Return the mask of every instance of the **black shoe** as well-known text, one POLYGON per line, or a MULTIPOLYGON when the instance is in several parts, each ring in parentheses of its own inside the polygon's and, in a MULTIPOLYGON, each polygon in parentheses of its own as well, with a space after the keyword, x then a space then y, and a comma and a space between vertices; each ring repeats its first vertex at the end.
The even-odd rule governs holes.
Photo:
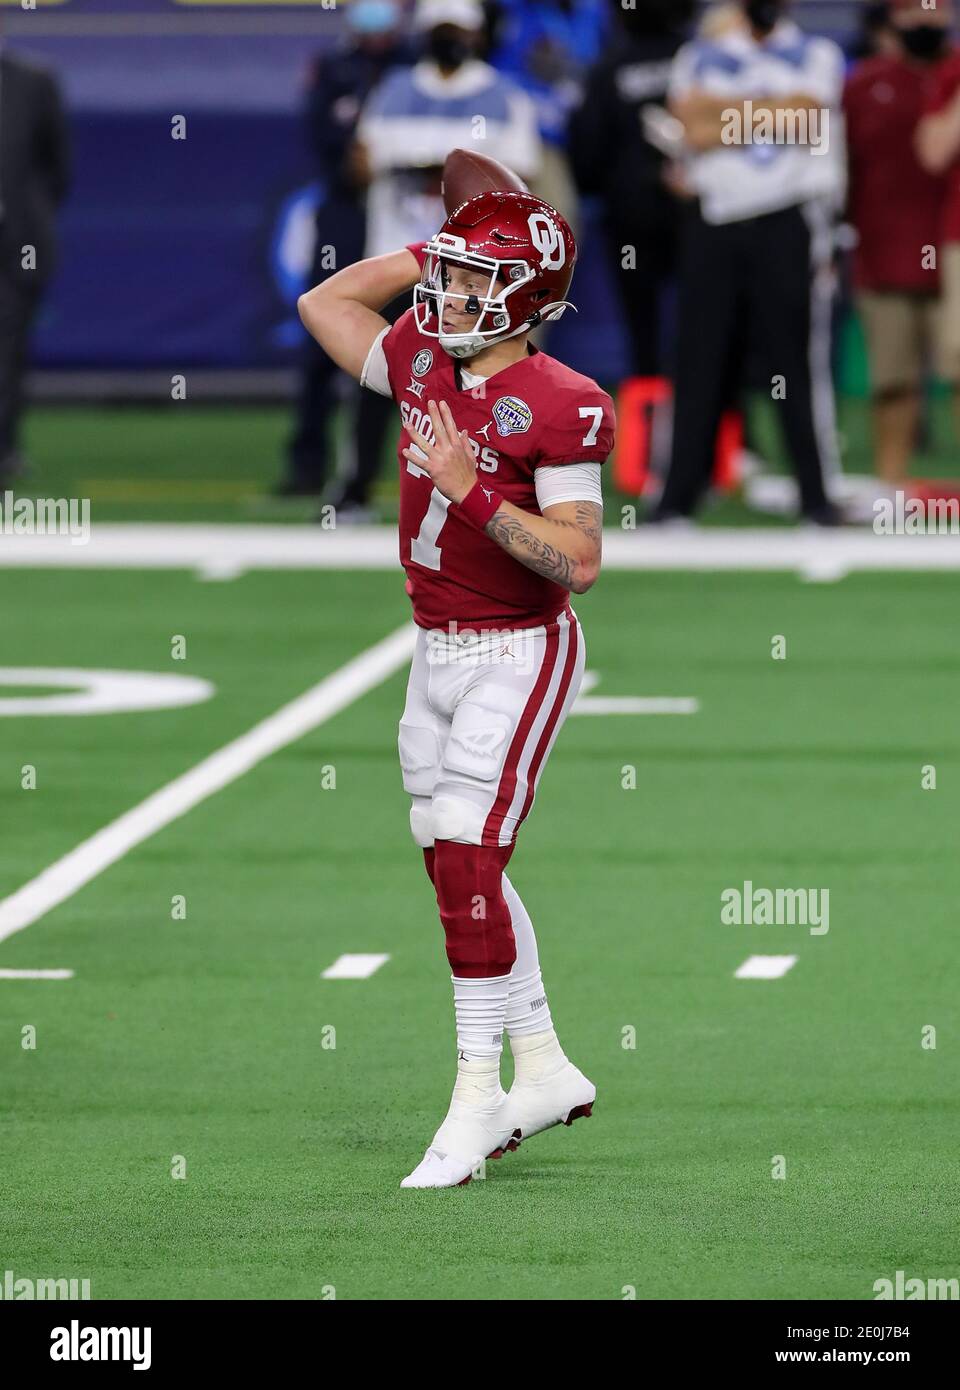
POLYGON ((803 513, 801 520, 806 523, 824 528, 836 528, 841 527, 845 524, 845 520, 840 510, 833 503, 827 503, 823 506, 803 513))

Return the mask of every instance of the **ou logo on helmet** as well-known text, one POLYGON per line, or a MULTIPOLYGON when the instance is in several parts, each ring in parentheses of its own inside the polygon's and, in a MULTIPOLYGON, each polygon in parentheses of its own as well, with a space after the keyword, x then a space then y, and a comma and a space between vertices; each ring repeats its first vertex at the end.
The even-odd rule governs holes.
POLYGON ((541 268, 545 270, 556 270, 562 268, 565 263, 565 247, 563 237, 557 225, 547 214, 536 212, 528 216, 528 226, 533 245, 541 254, 541 268))

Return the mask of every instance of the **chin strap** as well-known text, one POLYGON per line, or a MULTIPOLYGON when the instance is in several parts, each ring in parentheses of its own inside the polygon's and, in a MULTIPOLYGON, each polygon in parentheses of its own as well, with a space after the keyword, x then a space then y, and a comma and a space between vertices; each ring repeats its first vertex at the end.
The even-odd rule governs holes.
POLYGON ((525 327, 533 328, 544 322, 553 321, 561 317, 566 309, 570 308, 578 312, 576 305, 568 301, 557 301, 541 310, 537 310, 526 322, 525 327))
POLYGON ((444 335, 439 335, 440 345, 447 354, 456 359, 474 356, 485 348, 513 338, 536 327, 543 322, 556 321, 569 307, 578 313, 577 307, 570 301, 557 301, 533 313, 516 328, 491 337, 474 336, 469 341, 451 346, 444 342, 444 335))

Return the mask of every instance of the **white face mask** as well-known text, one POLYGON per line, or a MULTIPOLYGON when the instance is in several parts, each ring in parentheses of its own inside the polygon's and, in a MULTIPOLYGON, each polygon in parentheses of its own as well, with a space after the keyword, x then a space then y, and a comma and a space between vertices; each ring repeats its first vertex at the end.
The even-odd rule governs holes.
MULTIPOLYGON (((525 321, 511 329, 508 297, 535 278, 535 270, 525 261, 500 260, 468 252, 462 239, 441 232, 427 245, 427 255, 420 281, 414 288, 414 310, 418 329, 426 336, 436 338, 445 352, 456 359, 469 358, 493 344, 519 335, 533 325, 525 321), (482 291, 467 294, 445 288, 443 274, 444 260, 475 269, 484 275, 486 284, 482 291), (477 316, 471 329, 455 333, 444 333, 442 325, 444 308, 447 303, 459 309, 476 303, 477 316), (506 284, 497 289, 497 280, 505 280, 506 284), (478 327, 486 321, 487 328, 478 327)), ((559 317, 567 304, 546 305, 540 314, 542 319, 559 317)))

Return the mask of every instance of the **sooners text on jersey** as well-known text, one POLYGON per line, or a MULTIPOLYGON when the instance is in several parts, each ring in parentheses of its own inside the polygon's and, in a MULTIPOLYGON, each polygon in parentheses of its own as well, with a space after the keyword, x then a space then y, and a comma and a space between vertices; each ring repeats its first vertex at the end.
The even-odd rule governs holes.
POLYGON ((552 621, 568 604, 567 590, 520 564, 491 539, 464 520, 433 485, 426 471, 407 461, 400 451, 414 442, 410 429, 433 436, 427 401, 447 400, 458 429, 467 431, 477 460, 478 478, 521 509, 540 516, 533 474, 538 467, 607 460, 615 442, 613 401, 596 383, 532 347, 529 355, 492 376, 475 389, 459 389, 456 364, 433 340, 421 335, 409 309, 382 340, 392 392, 400 408, 403 423, 398 450, 400 470, 400 553, 417 624, 427 628, 498 628, 535 626, 552 621))

